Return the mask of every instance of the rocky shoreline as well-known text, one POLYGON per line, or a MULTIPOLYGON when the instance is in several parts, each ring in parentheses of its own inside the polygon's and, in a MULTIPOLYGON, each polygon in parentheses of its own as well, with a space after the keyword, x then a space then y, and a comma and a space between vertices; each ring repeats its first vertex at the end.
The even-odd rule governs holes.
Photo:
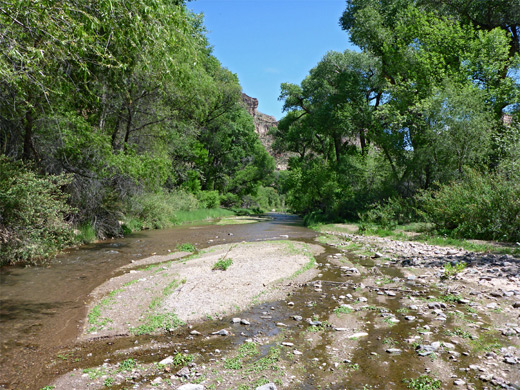
MULTIPOLYGON (((100 389, 113 386, 117 388, 201 390, 206 389, 297 389, 310 388, 333 389, 419 389, 520 390, 520 260, 512 256, 485 254, 425 244, 335 232, 318 237, 326 252, 316 257, 317 263, 311 279, 288 280, 279 296, 251 302, 249 307, 212 318, 194 318, 189 324, 150 339, 132 338, 113 339, 103 364, 88 363, 88 356, 74 368, 55 382, 56 389, 100 389), (457 268, 463 261, 467 266, 457 268)), ((278 260, 276 251, 268 254, 258 245, 249 255, 254 258, 278 260)), ((238 294, 247 290, 248 285, 235 281, 233 285, 238 294)), ((225 283, 228 270, 219 274, 225 283)))

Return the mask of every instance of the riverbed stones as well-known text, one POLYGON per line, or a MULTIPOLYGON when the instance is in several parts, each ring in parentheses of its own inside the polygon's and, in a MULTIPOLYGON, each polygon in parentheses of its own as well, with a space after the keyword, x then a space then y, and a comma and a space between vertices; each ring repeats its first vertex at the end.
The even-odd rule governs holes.
POLYGON ((186 384, 177 388, 177 390, 204 390, 204 386, 199 384, 186 384))
POLYGON ((225 336, 229 336, 230 334, 229 330, 223 329, 215 332, 210 333, 213 335, 225 336))
POLYGON ((349 335, 349 339, 357 339, 359 338, 368 336, 369 334, 365 332, 357 332, 359 333, 355 333, 350 336, 349 335))
POLYGON ((256 388, 255 390, 277 390, 277 388, 275 384, 273 383, 270 383, 263 385, 256 388))

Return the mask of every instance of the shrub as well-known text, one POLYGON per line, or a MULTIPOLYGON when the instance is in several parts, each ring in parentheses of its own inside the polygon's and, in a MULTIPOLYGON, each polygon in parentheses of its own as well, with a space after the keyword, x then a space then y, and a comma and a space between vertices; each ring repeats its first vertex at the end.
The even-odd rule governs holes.
POLYGON ((505 241, 520 241, 520 181, 510 180, 504 175, 498 173, 486 175, 473 170, 467 170, 463 181, 441 185, 438 189, 421 194, 419 198, 422 203, 422 207, 428 219, 439 229, 457 237, 500 240, 505 241))
POLYGON ((218 191, 202 191, 196 194, 196 196, 200 203, 200 206, 211 209, 220 207, 220 197, 218 191))
POLYGON ((65 220, 67 216, 73 210, 66 203, 67 197, 60 189, 70 182, 70 177, 64 175, 48 176, 37 175, 21 162, 14 162, 0 155, 0 264, 14 264, 20 262, 31 262, 41 258, 46 258, 74 242, 74 235, 70 225, 65 220))
POLYGON ((229 259, 219 259, 214 265, 212 269, 213 270, 220 270, 224 271, 226 270, 232 265, 233 261, 231 258, 227 258, 229 259))
POLYGON ((372 208, 359 215, 362 223, 367 224, 375 224, 385 229, 392 230, 396 228, 398 224, 403 224, 412 222, 420 219, 420 214, 416 206, 416 198, 408 198, 395 197, 387 199, 384 203, 379 203, 372 205, 372 208))
POLYGON ((124 224, 131 230, 133 230, 130 224, 134 227, 149 228, 163 228, 175 224, 177 219, 176 211, 189 211, 197 209, 199 205, 199 201, 190 193, 182 191, 174 192, 162 192, 151 194, 138 195, 131 198, 127 205, 127 223, 124 224))

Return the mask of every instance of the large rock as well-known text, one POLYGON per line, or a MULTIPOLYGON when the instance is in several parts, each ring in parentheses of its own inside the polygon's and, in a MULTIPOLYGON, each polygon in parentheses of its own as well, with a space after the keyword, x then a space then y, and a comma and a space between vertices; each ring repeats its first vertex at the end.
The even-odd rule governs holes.
POLYGON ((278 121, 274 117, 262 113, 257 110, 258 106, 258 99, 254 98, 242 93, 242 100, 248 112, 253 118, 256 132, 266 150, 275 158, 277 169, 282 170, 286 170, 287 168, 289 155, 285 153, 275 153, 272 148, 272 145, 274 140, 273 136, 269 134, 270 129, 278 126, 278 121))

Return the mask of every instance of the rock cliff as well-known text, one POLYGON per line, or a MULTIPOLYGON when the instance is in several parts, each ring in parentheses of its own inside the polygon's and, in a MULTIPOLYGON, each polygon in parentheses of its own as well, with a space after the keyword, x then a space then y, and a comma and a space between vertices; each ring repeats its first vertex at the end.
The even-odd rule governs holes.
POLYGON ((278 121, 274 117, 262 113, 257 110, 258 106, 258 99, 254 98, 242 93, 242 100, 247 110, 254 120, 255 129, 262 143, 268 152, 275 158, 276 164, 278 170, 283 170, 287 169, 287 156, 284 154, 275 154, 272 148, 273 138, 269 133, 270 129, 278 125, 278 121))

